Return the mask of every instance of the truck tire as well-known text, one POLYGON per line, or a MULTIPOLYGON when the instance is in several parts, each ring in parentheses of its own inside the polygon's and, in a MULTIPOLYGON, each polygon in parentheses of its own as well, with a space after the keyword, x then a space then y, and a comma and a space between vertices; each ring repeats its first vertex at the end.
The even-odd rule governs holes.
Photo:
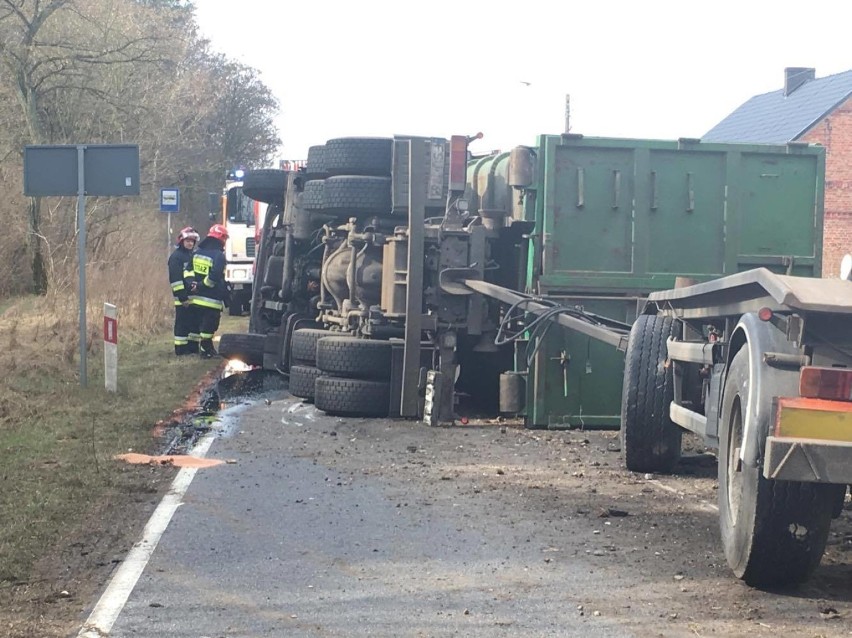
POLYGON ((379 380, 386 381, 390 379, 391 363, 391 344, 387 341, 372 340, 338 336, 327 336, 317 341, 316 352, 316 365, 323 373, 327 373, 331 376, 350 378, 379 380))
POLYGON ((316 379, 314 401, 317 408, 330 415, 341 416, 385 417, 389 414, 390 382, 358 379, 348 379, 326 376, 320 376, 316 379))
POLYGON ((236 359, 248 365, 257 366, 262 366, 263 362, 265 335, 250 333, 227 333, 221 335, 219 343, 219 353, 223 358, 230 359, 236 359))
POLYGON ((726 378, 720 418, 720 439, 718 469, 720 528, 726 558, 735 575, 749 585, 778 587, 803 582, 819 564, 825 548, 838 491, 846 486, 771 480, 764 477, 760 469, 740 462, 738 452, 743 445, 744 423, 743 413, 748 402, 749 360, 748 347, 743 347, 734 357, 726 378))
POLYGON ((243 193, 248 197, 257 201, 269 204, 283 206, 284 196, 286 188, 286 172, 278 169, 259 169, 247 171, 243 179, 243 193))
POLYGON ((305 168, 305 175, 306 179, 311 180, 321 179, 327 176, 325 165, 325 145, 310 146, 308 150, 305 168))
POLYGON ((390 177, 378 177, 345 175, 330 177, 324 181, 324 212, 334 215, 390 215, 392 211, 391 182, 390 177))
POLYGON ((306 181, 303 189, 301 201, 301 207, 306 210, 313 211, 322 211, 324 208, 324 180, 320 179, 315 179, 306 181))
POLYGON ((328 337, 331 333, 327 330, 308 328, 294 330, 291 340, 290 349, 290 365, 301 365, 316 366, 317 341, 323 337, 328 337))
POLYGON ((630 331, 625 360, 625 373, 623 382, 621 424, 621 442, 627 469, 639 472, 669 473, 679 460, 681 452, 682 430, 669 419, 669 408, 673 398, 673 375, 671 367, 666 364, 667 356, 666 339, 676 333, 679 324, 670 318, 653 315, 640 315, 630 331))
POLYGON ((289 391, 293 396, 313 401, 315 396, 315 382, 321 373, 317 368, 309 366, 295 365, 290 366, 289 391))
POLYGON ((389 138, 335 138, 327 141, 325 145, 324 158, 324 168, 329 175, 355 175, 378 176, 390 176, 391 172, 393 139, 389 138))

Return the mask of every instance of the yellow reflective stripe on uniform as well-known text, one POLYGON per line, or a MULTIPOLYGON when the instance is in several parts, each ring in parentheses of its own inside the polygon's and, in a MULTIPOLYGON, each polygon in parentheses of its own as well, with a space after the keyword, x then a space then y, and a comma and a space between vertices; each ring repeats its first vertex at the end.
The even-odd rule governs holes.
POLYGON ((184 270, 183 273, 183 277, 186 278, 191 278, 195 275, 193 270, 184 270))
POLYGON ((200 296, 195 296, 191 299, 191 303, 199 306, 211 308, 219 310, 223 309, 223 301, 200 296))
POLYGON ((181 345, 185 345, 188 343, 188 339, 185 337, 176 337, 178 336, 174 337, 174 345, 180 346, 181 345))
POLYGON ((173 282, 171 283, 171 287, 174 292, 185 289, 184 283, 181 279, 181 281, 173 282))
POLYGON ((215 284, 210 280, 209 276, 204 278, 203 283, 206 287, 213 288, 215 287, 215 284))
POLYGON ((176 306, 181 306, 182 304, 181 300, 175 299, 174 304, 176 306))

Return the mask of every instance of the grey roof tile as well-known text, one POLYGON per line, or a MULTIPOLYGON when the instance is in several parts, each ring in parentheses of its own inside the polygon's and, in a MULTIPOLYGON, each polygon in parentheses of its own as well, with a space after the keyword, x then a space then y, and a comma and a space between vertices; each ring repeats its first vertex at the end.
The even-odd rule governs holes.
POLYGON ((784 143, 796 139, 852 94, 852 70, 808 81, 785 98, 783 89, 752 97, 706 133, 701 140, 709 142, 784 143))

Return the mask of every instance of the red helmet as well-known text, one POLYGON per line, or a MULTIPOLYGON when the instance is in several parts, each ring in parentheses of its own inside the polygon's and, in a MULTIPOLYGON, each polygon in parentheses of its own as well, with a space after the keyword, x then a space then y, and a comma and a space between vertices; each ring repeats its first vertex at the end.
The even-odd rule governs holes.
POLYGON ((215 238, 220 240, 224 242, 228 239, 229 235, 226 228, 220 224, 214 224, 209 230, 207 236, 215 238))
POLYGON ((187 239, 191 239, 198 242, 199 235, 194 228, 188 226, 182 229, 179 233, 177 237, 177 245, 181 245, 183 241, 187 239))

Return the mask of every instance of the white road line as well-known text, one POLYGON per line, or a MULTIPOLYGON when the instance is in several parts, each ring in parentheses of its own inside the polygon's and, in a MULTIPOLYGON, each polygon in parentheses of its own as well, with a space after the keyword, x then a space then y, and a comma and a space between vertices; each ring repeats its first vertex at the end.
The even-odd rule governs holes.
MULTIPOLYGON (((106 589, 78 634, 78 638, 102 638, 108 635, 122 610, 156 547, 172 518, 196 473, 199 468, 181 468, 168 491, 145 526, 141 539, 131 550, 120 566, 113 575, 106 589)), ((202 438, 190 452, 193 456, 204 457, 211 447, 215 434, 211 432, 202 438)))

